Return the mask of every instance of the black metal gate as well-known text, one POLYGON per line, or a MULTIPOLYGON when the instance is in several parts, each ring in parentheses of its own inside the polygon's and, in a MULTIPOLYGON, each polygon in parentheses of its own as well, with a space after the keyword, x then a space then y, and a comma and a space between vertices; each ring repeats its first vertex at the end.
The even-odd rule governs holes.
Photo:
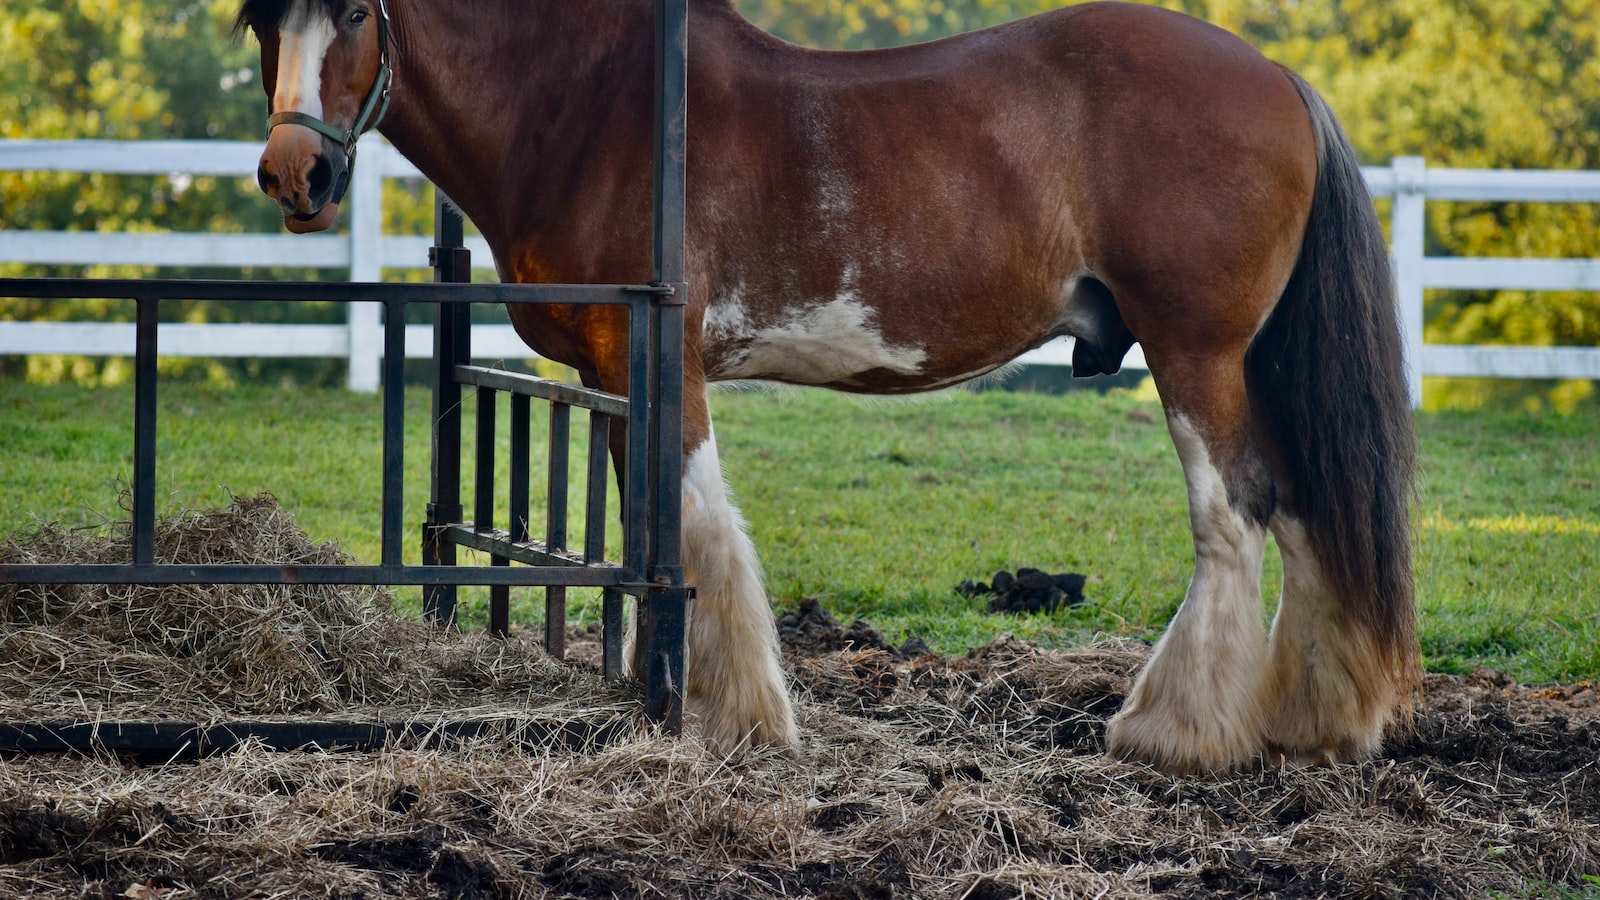
MULTIPOLYGON (((682 727, 685 608, 689 593, 681 561, 682 380, 685 286, 685 159, 687 22, 685 0, 656 0, 657 92, 652 282, 642 285, 472 285, 460 211, 441 197, 436 215, 435 284, 298 283, 188 280, 0 279, 0 297, 133 299, 136 303, 135 412, 131 559, 116 565, 0 564, 0 583, 223 584, 366 584, 423 586, 425 616, 442 625, 454 625, 457 586, 490 585, 490 630, 505 633, 510 586, 546 587, 546 647, 562 655, 567 587, 600 587, 603 598, 603 670, 609 679, 620 675, 624 595, 639 601, 646 716, 674 733, 682 727), (338 301, 384 305, 381 559, 377 565, 172 565, 155 561, 158 307, 163 300, 338 301), (470 364, 470 305, 479 304, 617 304, 629 308, 629 397, 470 364), (414 303, 434 304, 433 437, 431 492, 422 531, 423 566, 403 564, 403 382, 405 309, 414 303), (528 534, 529 405, 536 399, 550 404, 550 507, 542 540, 528 534), (580 549, 569 548, 565 502, 570 416, 575 407, 591 417, 586 527, 580 549), (620 498, 624 522, 620 559, 606 559, 605 534, 607 435, 623 427, 626 446, 620 498), (511 520, 505 529, 493 527, 496 394, 510 394, 511 520), (478 392, 474 500, 470 518, 462 501, 462 386, 478 392), (490 566, 457 566, 457 546, 488 553, 490 566)), ((50 723, 0 724, 0 750, 50 750, 97 746, 115 749, 116 723, 97 723, 93 729, 50 723)), ((195 732, 183 723, 140 723, 141 740, 165 745, 195 732)), ((317 742, 317 727, 282 729, 257 736, 285 747, 317 742)), ((375 726, 371 739, 380 743, 393 732, 375 726)), ((233 735, 252 727, 240 722, 226 726, 233 735)), ((341 745, 359 744, 345 728, 341 745)))

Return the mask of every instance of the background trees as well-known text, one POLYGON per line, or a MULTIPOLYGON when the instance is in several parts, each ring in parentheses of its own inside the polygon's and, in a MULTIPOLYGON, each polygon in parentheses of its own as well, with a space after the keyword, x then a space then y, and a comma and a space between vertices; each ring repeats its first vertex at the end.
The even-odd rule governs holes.
MULTIPOLYGON (((1600 168, 1600 16, 1600 0, 1162 0, 1166 4, 1240 33, 1270 56, 1302 72, 1330 98, 1366 162, 1382 165, 1398 154, 1421 155, 1434 166, 1600 168)), ((237 0, 0 0, 0 138, 259 138, 263 112, 253 44, 233 42, 228 33, 237 0)), ((58 176, 0 173, 0 221, 5 228, 271 231, 278 227, 273 211, 244 180, 58 176)), ((868 48, 936 38, 1054 8, 1061 0, 735 0, 750 19, 785 39, 825 48, 868 48)), ((1600 295, 1522 292, 1437 292, 1429 296, 1427 335, 1437 341, 1600 345, 1600 295)), ((1436 203, 1429 208, 1430 253, 1466 255, 1600 256, 1594 207, 1490 203, 1436 203)), ((1592 383, 1547 384, 1456 381, 1429 386, 1429 405, 1471 404, 1494 400, 1565 409, 1597 403, 1592 383)), ((398 228, 425 229, 429 197, 395 187, 387 199, 398 228)), ((0 307, 0 316, 30 312, 0 307)))

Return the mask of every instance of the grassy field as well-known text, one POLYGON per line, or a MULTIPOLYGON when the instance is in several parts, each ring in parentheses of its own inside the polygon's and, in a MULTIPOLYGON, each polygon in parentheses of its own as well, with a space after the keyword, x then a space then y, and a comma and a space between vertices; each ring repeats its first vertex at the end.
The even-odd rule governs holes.
MULTIPOLYGON (((1180 471, 1155 402, 1127 394, 948 393, 911 401, 869 401, 810 391, 719 394, 714 402, 724 467, 762 553, 776 607, 814 596, 842 618, 860 615, 894 638, 915 634, 949 653, 1009 631, 1050 645, 1077 642, 1101 633, 1156 637, 1182 597, 1192 562, 1180 471), (1039 618, 992 617, 951 589, 957 582, 1023 566, 1087 574, 1086 605, 1039 618)), ((1587 419, 1480 413, 1421 416, 1424 480, 1414 519, 1423 647, 1429 668, 1443 672, 1494 666, 1525 682, 1600 678, 1600 453, 1600 423, 1587 419)), ((175 384, 162 386, 158 496, 166 509, 220 505, 232 493, 273 492, 313 537, 337 540, 363 561, 377 558, 380 407, 376 397, 253 386, 227 390, 175 384)), ((131 467, 132 391, 0 383, 0 534, 16 533, 36 518, 88 526, 114 515, 131 467)), ((408 394, 406 523, 420 523, 427 493, 427 395, 408 394)), ((530 596, 516 603, 515 618, 535 622, 541 605, 530 596)), ((1279 562, 1269 549, 1266 595, 1276 594, 1279 562)), ((583 429, 575 424, 574 479, 580 478, 583 429)), ((466 625, 481 620, 481 597, 466 602, 466 625)), ((400 591, 402 603, 416 603, 415 591, 400 591)), ((574 617, 594 615, 581 601, 574 617)))

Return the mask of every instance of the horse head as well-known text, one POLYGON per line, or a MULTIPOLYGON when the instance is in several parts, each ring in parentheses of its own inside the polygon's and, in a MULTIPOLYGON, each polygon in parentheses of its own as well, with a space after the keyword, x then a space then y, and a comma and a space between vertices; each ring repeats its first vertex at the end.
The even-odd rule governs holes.
POLYGON ((321 231, 331 227, 349 182, 358 136, 376 125, 387 108, 391 80, 389 19, 384 0, 244 0, 236 21, 238 29, 249 28, 258 38, 263 87, 269 97, 268 139, 258 166, 257 179, 262 190, 279 204, 287 230, 297 233, 321 231))

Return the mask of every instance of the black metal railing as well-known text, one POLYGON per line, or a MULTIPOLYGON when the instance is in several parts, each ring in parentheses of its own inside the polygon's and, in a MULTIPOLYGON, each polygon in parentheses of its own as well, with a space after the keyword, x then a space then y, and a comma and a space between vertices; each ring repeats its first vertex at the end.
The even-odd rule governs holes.
POLYGON ((689 592, 681 562, 682 380, 685 297, 685 159, 687 19, 684 0, 657 0, 657 94, 653 283, 642 285, 472 285, 461 214, 441 196, 436 217, 435 284, 373 284, 117 279, 0 279, 0 297, 130 299, 137 303, 131 559, 125 564, 0 564, 0 583, 239 584, 371 584, 424 586, 424 615, 443 626, 454 624, 457 586, 491 586, 490 629, 503 634, 509 626, 509 587, 522 585, 546 588, 546 646, 557 655, 563 654, 566 588, 591 587, 603 590, 604 669, 608 677, 620 675, 623 596, 638 597, 647 716, 674 731, 681 728, 685 614, 689 592), (381 561, 370 565, 180 565, 155 561, 158 310, 163 301, 195 299, 226 301, 338 301, 384 305, 381 561), (629 308, 629 397, 470 365, 470 305, 479 304, 616 304, 629 308), (403 472, 405 310, 417 302, 435 305, 430 501, 422 529, 423 565, 404 564, 403 472), (537 541, 529 533, 530 404, 535 398, 550 403, 550 464, 545 535, 537 541), (590 417, 585 532, 581 549, 570 549, 566 506, 571 410, 584 409, 590 417), (509 395, 512 464, 507 528, 494 527, 495 413, 499 393, 509 395), (623 534, 620 560, 605 559, 606 464, 612 431, 620 425, 624 437, 620 493, 623 534), (478 391, 473 515, 468 519, 462 499, 462 385, 478 391), (458 566, 456 547, 469 547, 489 555, 488 566, 458 566))

